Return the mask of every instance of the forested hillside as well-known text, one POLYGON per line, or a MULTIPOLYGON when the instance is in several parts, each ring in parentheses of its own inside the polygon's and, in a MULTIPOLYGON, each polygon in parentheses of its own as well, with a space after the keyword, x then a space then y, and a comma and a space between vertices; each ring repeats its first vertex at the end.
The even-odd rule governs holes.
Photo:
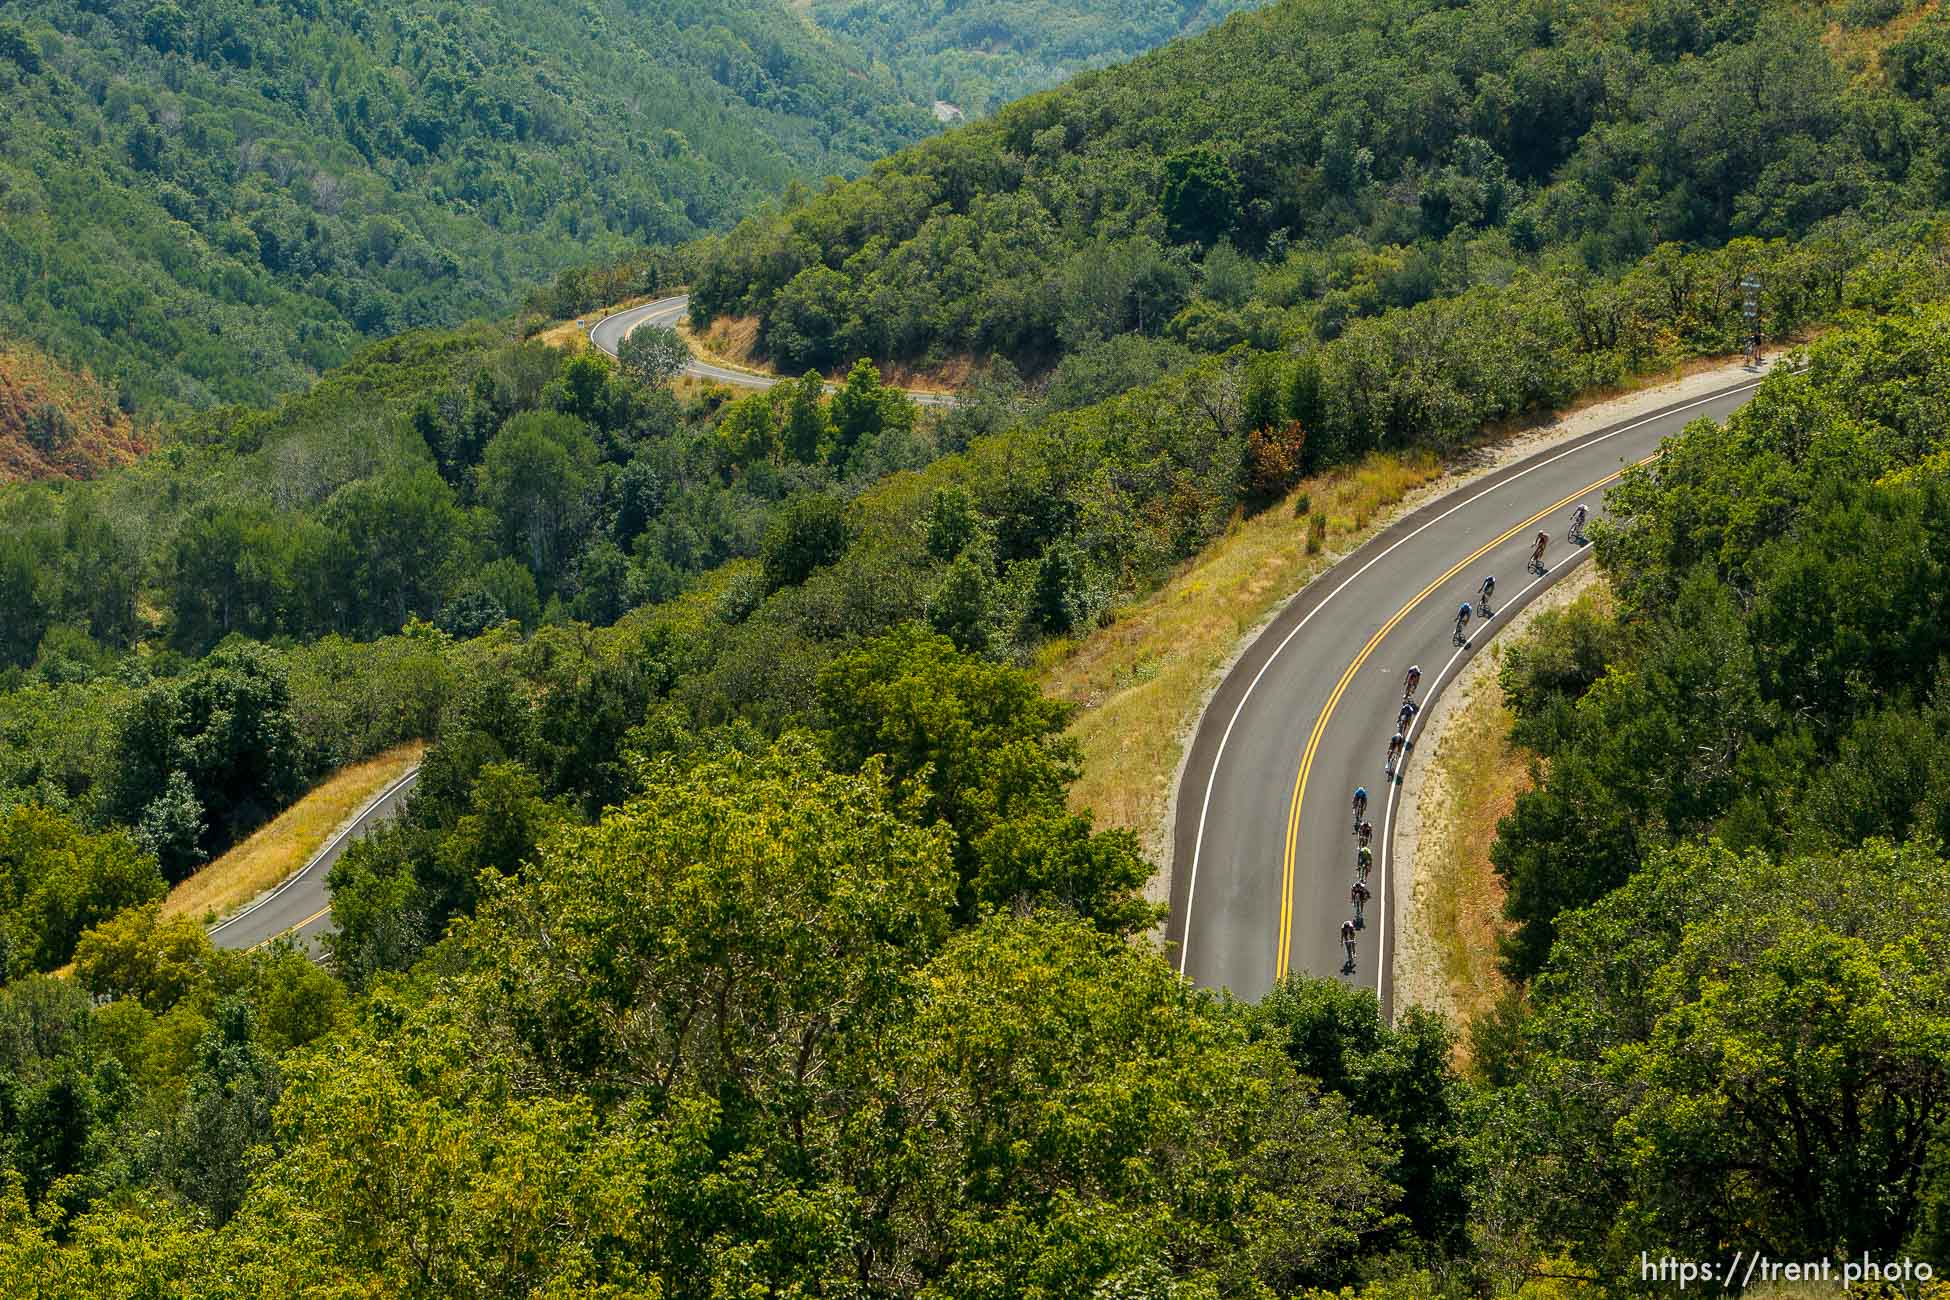
POLYGON ((1891 843, 1941 820, 1925 758, 1946 621, 1933 616, 1946 446, 1927 413, 1950 362, 1946 308, 1894 308, 1818 344, 1806 373, 1772 378, 1729 430, 1699 424, 1630 485, 1630 507, 1598 543, 1629 625, 1514 658, 1528 734, 1569 736, 1536 800, 1593 798, 1585 764, 1650 763, 1610 785, 1647 804, 1561 822, 1599 828, 1553 859, 1549 931, 1524 997, 1476 1029, 1473 1073, 1450 1068, 1451 1029, 1419 1010, 1383 1025, 1369 993, 1297 978, 1253 1006, 1194 992, 1131 934, 1148 923, 1137 844, 1064 806, 1075 755, 1028 674, 915 626, 875 632, 869 611, 907 546, 965 558, 1019 526, 949 490, 869 496, 838 562, 790 578, 756 617, 722 594, 646 610, 604 634, 571 627, 453 640, 427 627, 364 647, 325 642, 302 654, 236 645, 148 687, 113 722, 125 758, 176 752, 264 773, 304 735, 383 722, 436 736, 405 821, 355 847, 332 872, 339 933, 322 970, 287 950, 220 954, 191 922, 156 917, 152 817, 132 834, 23 804, 0 817, 0 879, 11 980, 0 993, 0 1097, 8 1116, 0 1206, 0 1294, 293 1294, 319 1278, 385 1295, 700 1295, 809 1287, 882 1297, 1198 1293, 1384 1299, 1516 1295, 1539 1272, 1580 1279, 1589 1295, 1631 1295, 1640 1250, 1706 1254, 1733 1235, 1784 1258, 1942 1256, 1950 1022, 1940 951, 1950 940, 1950 871, 1932 840, 1891 843), (72 954, 73 980, 34 974, 72 954))
POLYGON ((971 116, 992 112, 1007 102, 1052 86, 1076 72, 1125 59, 1211 26, 1260 0, 1115 0, 1111 3, 1087 3, 1080 0, 981 0, 973 4, 933 0, 812 0, 811 13, 821 27, 846 37, 891 67, 903 89, 916 99, 947 101, 971 116))
MULTIPOLYGON (((802 166, 859 154, 867 138, 792 96, 833 68, 782 11, 373 11, 349 4, 248 10, 6 9, 0 73, 30 106, 0 130, 116 161, 86 238, 58 239, 58 184, 16 168, 19 301, 57 324, 128 275, 155 361, 99 326, 51 345, 103 349, 121 397, 180 400, 154 453, 86 480, 0 484, 0 1297, 844 1297, 921 1300, 1137 1296, 1392 1300, 1645 1296, 1639 1256, 1950 1259, 1950 786, 1933 757, 1949 730, 1950 590, 1950 237, 1938 161, 1950 18, 1871 0, 1828 11, 1681 0, 1434 6, 1294 0, 945 137, 719 242, 647 251, 578 184, 697 226, 802 166), (1287 979, 1256 1005, 1189 986, 1153 945, 1142 843, 1074 805, 1080 750, 1030 672, 1259 509, 1317 515, 1298 482, 1384 452, 1465 453, 1488 424, 1739 347, 1749 275, 1768 337, 1821 335, 1724 427, 1701 422, 1624 480, 1594 544, 1618 611, 1547 618, 1506 657, 1505 686, 1537 779, 1498 830, 1513 996, 1462 1026, 1330 980, 1287 979), (674 336, 615 361, 526 339, 505 319, 364 340, 331 285, 347 274, 391 312, 460 310, 463 285, 428 272, 468 234, 531 258, 465 290, 488 296, 608 239, 621 260, 555 280, 551 302, 670 279, 701 258, 705 310, 758 311, 777 360, 838 369, 744 395, 671 379, 674 336), (287 945, 230 953, 157 900, 333 769, 413 738, 429 743, 403 812, 334 862, 322 961, 287 945), (767 171, 658 136, 611 157, 575 114, 644 72, 650 47, 722 74, 691 106, 767 171), (919 409, 858 355, 1003 354, 947 409, 919 409), (233 323, 292 309, 318 350, 219 362, 233 323), (577 84, 548 57, 569 24, 617 80, 577 84), (270 389, 349 356, 275 404, 195 404, 270 389), (265 250, 350 248, 358 257, 271 269, 265 250), (138 145, 179 170, 132 171, 138 145)), ((32 440, 84 408, 119 430, 117 394, 53 372, 14 402, 32 440)), ((869 74, 845 92, 867 116, 894 102, 869 74)))
POLYGON ((1490 1205, 1527 1223, 1530 1242, 1567 1241, 1600 1272, 1626 1268, 1635 1234, 1650 1233, 1683 1254, 1732 1237, 1942 1259, 1950 1240, 1941 1175, 1950 1102, 1950 999, 1941 956, 1950 940, 1943 847, 1950 796, 1936 752, 1947 731, 1943 683, 1950 449, 1934 411, 1950 374, 1950 313, 1940 307, 1878 320, 1814 345, 1803 373, 1777 374, 1724 427, 1696 422, 1652 465, 1629 471, 1595 540, 1617 613, 1556 619, 1512 651, 1504 672, 1522 742, 1539 753, 1539 783, 1501 824, 1491 858, 1509 886, 1506 966, 1529 990, 1478 1033, 1479 1060, 1503 1087, 1485 1153, 1490 1205))
POLYGON ((346 359, 362 340, 506 309, 525 287, 566 267, 727 225, 795 178, 850 172, 933 127, 927 113, 773 0, 711 0, 708 4, 604 0, 568 7, 509 0, 480 5, 330 3, 305 5, 28 0, 0 13, 0 328, 117 383, 129 405, 263 401, 346 359))
POLYGON ((1338 337, 1356 320, 1540 270, 1565 283, 1608 278, 1660 245, 1801 234, 1838 215, 1933 207, 1942 197, 1940 71, 1950 47, 1950 15, 1904 3, 1819 5, 1499 0, 1460 6, 1424 0, 1284 0, 1203 35, 1010 106, 995 117, 907 149, 861 179, 782 214, 755 217, 709 247, 692 296, 694 318, 751 314, 770 358, 791 371, 866 356, 924 361, 997 355, 1038 372, 1067 357, 1081 371, 1139 378, 1238 343, 1305 350, 1338 337))

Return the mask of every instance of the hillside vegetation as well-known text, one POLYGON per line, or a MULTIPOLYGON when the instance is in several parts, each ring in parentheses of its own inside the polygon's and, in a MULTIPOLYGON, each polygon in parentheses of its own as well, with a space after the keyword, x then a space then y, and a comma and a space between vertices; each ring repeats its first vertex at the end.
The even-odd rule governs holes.
POLYGON ((419 329, 365 345, 303 393, 171 419, 158 452, 89 481, 0 485, 0 1296, 725 1297, 1467 1300, 1645 1296, 1640 1258, 1944 1259, 1950 1247, 1950 786, 1934 766, 1945 710, 1950 255, 1936 119, 1950 20, 1871 0, 1832 13, 1701 0, 1435 7, 1292 0, 1159 55, 1022 104, 712 244, 570 271, 546 291, 557 306, 702 259, 710 292, 762 313, 775 358, 838 368, 746 396, 669 379, 655 336, 621 361, 548 347, 501 323, 419 329), (1543 758, 1493 849, 1511 901, 1510 999, 1465 1027, 1334 981, 1291 978, 1255 1005, 1188 986, 1151 946, 1143 845, 1090 810, 1071 705, 1043 696, 1029 668, 1167 581, 1243 517, 1378 451, 1435 463, 1471 448, 1484 424, 1740 343, 1750 274, 1769 336, 1820 336, 1725 426, 1697 423, 1624 484, 1596 547, 1619 604, 1553 619, 1508 657, 1516 739, 1543 758), (162 899, 337 768, 420 741, 427 747, 402 814, 334 862, 327 951, 225 952, 162 899), (1041 391, 996 363, 947 410, 919 410, 857 355, 856 323, 907 330, 895 351, 992 347, 1053 369, 1041 391))
POLYGON ((1047 88, 1080 71, 1118 61, 1211 26, 1261 0, 1116 0, 1112 3, 1087 3, 1082 0, 979 0, 975 3, 954 3, 949 0, 811 0, 811 15, 822 28, 844 36, 891 67, 903 89, 916 99, 947 101, 972 116, 990 113, 1007 102, 1047 88))
MULTIPOLYGON (((1940 1253, 1950 1075, 1950 995, 1936 954, 1950 939, 1950 869, 1931 842, 1879 838, 1937 824, 1933 779, 1902 780, 1935 722, 1915 683, 1947 648, 1928 609, 1945 444, 1923 413, 1950 360, 1950 317, 1940 305, 1859 323, 1821 342, 1807 373, 1770 379, 1730 430, 1694 425, 1598 547, 1638 630, 1516 657, 1520 729, 1614 724, 1580 736, 1601 763, 1650 746, 1650 779, 1623 785, 1707 815, 1612 841, 1631 850, 1610 885, 1556 899, 1551 941, 1521 999, 1475 1026, 1473 1075, 1450 1068, 1451 1029, 1414 1008, 1385 1025, 1370 994, 1331 981, 1289 980, 1256 1006, 1194 992, 1132 934, 1150 922, 1136 842, 1066 808, 1075 754, 1028 675, 911 626, 812 651, 810 622, 722 673, 738 634, 723 600, 683 600, 598 634, 571 628, 452 641, 430 632, 309 652, 277 696, 276 655, 222 651, 173 690, 247 692, 256 723, 183 747, 198 755, 307 726, 311 707, 392 715, 379 696, 423 699, 436 740, 402 822, 354 847, 331 873, 339 930, 329 973, 288 951, 218 953, 192 924, 159 918, 138 840, 26 805, 0 817, 0 894, 21 966, 0 993, 0 1067, 12 1108, 0 1201, 0 1295, 287 1294, 322 1276, 384 1294, 704 1295, 799 1285, 871 1296, 1169 1293, 1384 1299, 1517 1296, 1537 1270, 1579 1274, 1592 1295, 1632 1295, 1639 1251, 1706 1251, 1738 1232, 1787 1257, 1940 1253), (1793 600, 1860 578, 1861 618, 1782 622, 1793 600), (724 688, 785 674, 804 689, 789 708, 724 688), (328 665, 371 688, 356 707, 315 679, 328 665), (65 864, 48 888, 21 888, 27 853, 65 864), (1714 823, 1715 791, 1757 810, 1714 823), (73 952, 74 981, 28 974, 73 952), (1768 483, 1770 511, 1739 509, 1768 483)), ((849 554, 899 535, 867 524, 849 554)), ((937 497, 938 537, 959 516, 937 497)))
POLYGON ((341 0, 315 5, 27 0, 0 14, 0 303, 0 329, 95 370, 136 405, 263 401, 346 359, 362 340, 505 309, 521 289, 570 265, 724 226, 796 177, 852 172, 933 124, 860 59, 813 31, 775 0, 601 0, 568 8, 517 0, 462 6, 341 0))
POLYGON ((990 119, 908 148, 859 179, 706 245, 691 301, 697 324, 722 314, 758 317, 762 348, 792 371, 857 356, 909 360, 1002 356, 1024 370, 1056 369, 1060 387, 1124 385, 1241 342, 1306 351, 1343 335, 1358 319, 1542 272, 1564 286, 1606 280, 1660 246, 1800 235, 1848 212, 1877 218, 1942 199, 1940 72, 1950 48, 1950 15, 1898 3, 1837 5, 1499 0, 1461 6, 1418 0, 1283 0, 1197 37, 1015 104, 990 119))
POLYGON ((0 482, 59 477, 89 478, 133 459, 149 446, 150 437, 138 431, 128 413, 119 408, 114 391, 86 371, 68 368, 32 345, 0 343, 0 482))

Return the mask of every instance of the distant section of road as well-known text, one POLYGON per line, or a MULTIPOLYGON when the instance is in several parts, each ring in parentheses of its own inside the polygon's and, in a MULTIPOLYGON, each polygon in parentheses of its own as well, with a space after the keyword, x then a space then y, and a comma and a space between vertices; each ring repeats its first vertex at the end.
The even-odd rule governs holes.
POLYGON ((306 947, 316 951, 318 938, 332 928, 326 880, 329 870, 351 843, 397 815, 419 776, 417 765, 385 789, 362 812, 334 836, 302 868, 244 908, 210 928, 211 937, 221 948, 249 949, 290 933, 306 947))
POLYGON ((1587 556, 1563 536, 1571 509, 1582 500, 1600 517, 1605 494, 1623 470, 1655 453, 1662 439, 1702 416, 1722 419, 1747 401, 1758 380, 1750 380, 1578 437, 1480 479, 1402 519, 1310 584, 1245 652, 1217 689, 1194 735, 1178 792, 1168 939, 1181 971, 1198 983, 1258 999, 1287 971, 1338 978, 1343 958, 1336 930, 1348 915, 1357 859, 1349 803, 1356 786, 1369 790, 1375 862, 1352 982, 1375 989, 1390 1012, 1389 947, 1394 906, 1389 867, 1396 784, 1382 769, 1409 665, 1421 665, 1424 705, 1515 611, 1587 556), (1451 639, 1456 613, 1487 573, 1496 577, 1495 616, 1459 645, 1451 639), (1537 532, 1552 535, 1543 575, 1525 571, 1537 532))
MULTIPOLYGON (((673 327, 687 315, 688 295, 677 295, 618 312, 599 321, 589 331, 591 344, 614 358, 623 340, 638 326, 646 324, 673 327)), ((781 378, 709 363, 693 357, 683 372, 693 377, 727 385, 768 388, 782 382, 781 378)), ((955 399, 950 395, 908 391, 910 399, 923 406, 952 406, 955 399)))

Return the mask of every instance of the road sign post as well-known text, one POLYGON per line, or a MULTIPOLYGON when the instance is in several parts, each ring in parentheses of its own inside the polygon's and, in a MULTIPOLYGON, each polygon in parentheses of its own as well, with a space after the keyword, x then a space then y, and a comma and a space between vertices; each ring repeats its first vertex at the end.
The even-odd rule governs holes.
POLYGON ((1759 276, 1751 273, 1744 276, 1739 284, 1743 292, 1743 316, 1748 332, 1747 350, 1751 364, 1758 364, 1760 349, 1760 334, 1758 323, 1759 294, 1763 284, 1759 276))

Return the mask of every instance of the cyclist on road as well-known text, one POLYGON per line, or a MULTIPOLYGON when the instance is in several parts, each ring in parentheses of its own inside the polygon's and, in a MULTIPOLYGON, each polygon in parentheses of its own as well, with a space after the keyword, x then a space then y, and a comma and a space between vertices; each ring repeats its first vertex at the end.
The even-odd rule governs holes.
POLYGON ((1401 732, 1397 732, 1392 737, 1389 743, 1384 769, 1386 775, 1393 777, 1401 755, 1405 746, 1405 737, 1401 732))
POLYGON ((1364 787, 1358 787, 1354 793, 1352 803, 1354 824, 1357 834, 1368 804, 1368 793, 1364 787))
POLYGON ((1355 833, 1359 838, 1361 847, 1365 849, 1371 841, 1373 830, 1371 822, 1363 820, 1355 827, 1355 833))
POLYGON ((1398 713, 1398 730, 1405 733, 1419 709, 1419 705, 1411 700, 1404 700, 1398 713))
POLYGON ((1545 572, 1544 557, 1549 539, 1548 532, 1539 531, 1536 538, 1530 563, 1530 570, 1534 573, 1541 575, 1545 572))
POLYGON ((1404 680, 1404 700, 1412 699, 1419 685, 1422 675, 1422 671, 1418 664, 1408 669, 1404 680))
POLYGON ((1575 544, 1581 545, 1585 542, 1584 527, 1588 517, 1587 506, 1583 503, 1579 503, 1575 509, 1572 516, 1569 532, 1570 540, 1575 544))
POLYGON ((1360 880, 1365 881, 1371 871, 1373 858, 1372 850, 1365 844, 1359 848, 1357 855, 1357 868, 1360 880))
POLYGON ((1472 616, 1472 607, 1468 602, 1464 602, 1458 609, 1453 636, 1453 644, 1462 645, 1466 643, 1466 632, 1472 616))
POLYGON ((1365 924, 1363 912, 1365 904, 1372 895, 1364 880, 1358 879, 1353 884, 1350 891, 1350 898, 1353 908, 1353 924, 1357 930, 1364 928, 1365 924))
POLYGON ((1356 927, 1351 919, 1343 922, 1340 931, 1340 940, 1345 952, 1345 960, 1342 970, 1342 975, 1353 975, 1355 968, 1356 927))
POLYGON ((1491 603, 1495 588, 1495 576, 1486 574, 1479 587, 1478 594, 1478 605, 1483 619, 1488 620, 1492 615, 1492 607, 1491 603))

